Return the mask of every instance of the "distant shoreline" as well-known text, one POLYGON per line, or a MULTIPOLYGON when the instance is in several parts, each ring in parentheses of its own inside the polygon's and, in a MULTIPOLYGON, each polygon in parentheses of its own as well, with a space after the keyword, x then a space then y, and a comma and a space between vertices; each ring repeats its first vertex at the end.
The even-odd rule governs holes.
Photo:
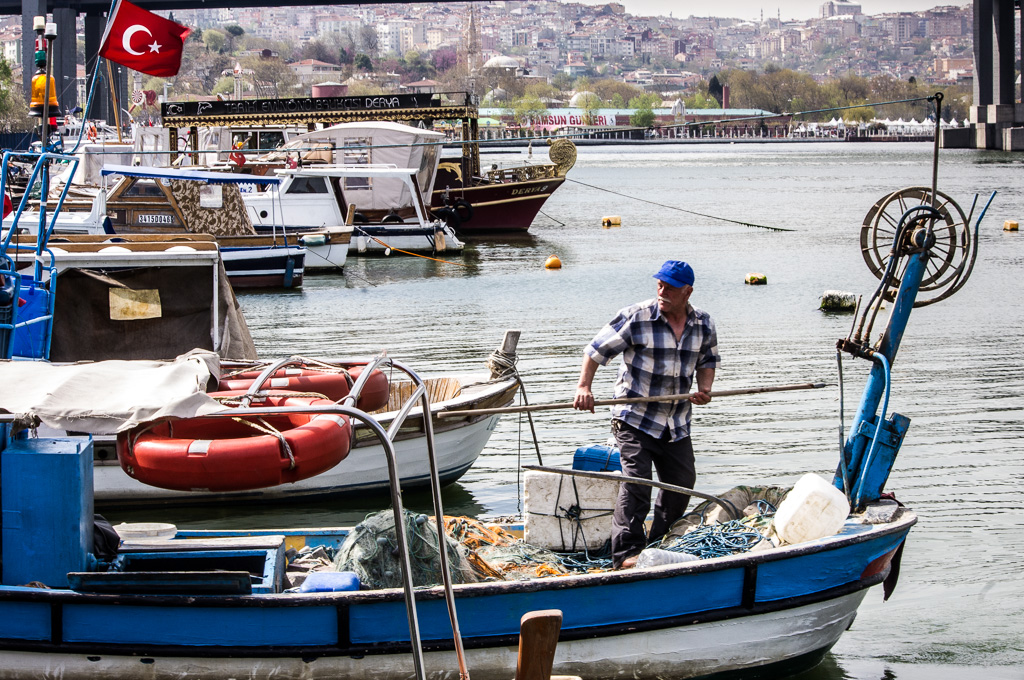
MULTIPOLYGON (((721 137, 654 139, 570 139, 577 147, 590 146, 672 145, 715 144, 782 144, 805 143, 844 143, 848 142, 867 143, 916 142, 933 142, 933 138, 914 136, 888 136, 875 138, 847 138, 823 137, 791 138, 787 137, 773 138, 739 137, 735 138, 721 137)), ((495 151, 505 148, 526 148, 532 145, 537 148, 547 147, 547 138, 521 138, 515 139, 480 141, 481 152, 495 151)), ((445 148, 460 148, 462 143, 446 143, 445 148)))

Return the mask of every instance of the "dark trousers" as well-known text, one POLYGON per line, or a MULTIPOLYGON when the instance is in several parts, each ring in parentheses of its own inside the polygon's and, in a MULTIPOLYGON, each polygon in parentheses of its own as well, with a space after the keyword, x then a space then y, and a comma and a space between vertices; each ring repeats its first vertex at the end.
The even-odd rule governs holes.
MULTIPOLYGON (((650 543, 662 537, 674 523, 684 514, 689 501, 689 495, 659 490, 649 535, 645 530, 644 522, 651 506, 651 487, 634 484, 621 484, 613 519, 612 536, 613 565, 618 568, 626 558, 636 555, 650 543)), ((667 437, 656 438, 618 420, 613 420, 612 429, 618 446, 624 476, 652 479, 652 464, 661 482, 693 489, 696 478, 693 451, 690 437, 672 443, 667 437)))

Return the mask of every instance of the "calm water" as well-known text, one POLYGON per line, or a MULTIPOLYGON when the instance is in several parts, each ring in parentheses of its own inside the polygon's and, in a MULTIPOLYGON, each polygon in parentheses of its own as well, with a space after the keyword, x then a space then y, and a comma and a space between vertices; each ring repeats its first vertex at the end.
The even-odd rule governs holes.
MULTIPOLYGON (((930 144, 824 144, 582 148, 570 178, 662 205, 658 206, 568 181, 548 203, 525 240, 475 243, 452 265, 411 258, 350 259, 345 276, 309 277, 301 293, 244 295, 240 299, 258 347, 265 358, 288 354, 363 356, 383 350, 426 374, 480 368, 507 328, 522 329, 519 366, 532 403, 571 400, 584 344, 622 306, 654 295, 652 273, 665 258, 688 260, 698 275, 692 301, 717 319, 723 363, 715 383, 719 389, 817 381, 837 383, 834 341, 848 332, 852 317, 818 312, 818 298, 827 288, 869 294, 877 284, 860 257, 858 235, 865 213, 875 201, 899 187, 931 184, 930 144), (670 209, 664 206, 795 230, 784 233, 735 225, 670 209), (748 271, 767 274, 766 287, 744 286, 748 271), (622 216, 618 230, 599 227, 604 215, 622 216), (557 272, 542 268, 551 253, 564 262, 557 272)), ((886 604, 877 588, 868 595, 857 620, 822 664, 802 679, 1024 678, 1024 590, 1018 581, 1024 546, 1024 367, 1022 361, 1024 234, 1002 232, 1004 219, 1024 220, 1023 155, 951 150, 941 157, 938 186, 968 210, 975 193, 999 192, 981 228, 979 259, 967 287, 947 301, 915 311, 896 362, 890 408, 911 418, 911 428, 887 488, 921 516, 907 544, 899 588, 886 604)), ((821 391, 721 399, 697 410, 694 433, 699 489, 714 493, 744 482, 790 484, 808 470, 831 476, 838 456, 838 390, 833 386, 821 391)), ((446 512, 457 514, 508 514, 520 508, 518 465, 536 461, 526 420, 505 416, 484 455, 459 483, 445 490, 446 512)), ((349 524, 371 510, 367 503, 323 503, 301 507, 159 514, 184 526, 271 526, 349 524)), ((607 438, 608 416, 553 410, 534 416, 545 464, 570 465, 575 447, 607 438)), ((845 359, 847 426, 869 366, 845 359)), ((594 385, 598 398, 611 396, 614 369, 603 368, 594 385)), ((412 495, 408 504, 428 509, 430 499, 412 495)))

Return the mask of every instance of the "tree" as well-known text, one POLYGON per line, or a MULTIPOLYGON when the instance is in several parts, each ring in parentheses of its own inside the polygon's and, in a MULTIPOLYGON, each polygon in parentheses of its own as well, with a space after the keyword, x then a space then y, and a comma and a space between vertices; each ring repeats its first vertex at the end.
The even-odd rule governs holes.
POLYGON ((439 48, 432 53, 431 62, 436 72, 441 73, 446 72, 453 68, 457 63, 457 54, 452 48, 439 48))
POLYGON ((710 78, 707 84, 707 94, 719 102, 723 102, 723 86, 716 74, 710 78))
POLYGON ((28 117, 28 111, 21 88, 20 83, 15 83, 10 64, 0 55, 0 130, 6 132, 31 130, 32 124, 28 117))
POLYGON ((655 115, 653 111, 650 107, 637 108, 630 117, 630 124, 636 127, 648 128, 652 126, 655 120, 655 115))
POLYGON ((355 56, 354 63, 355 68, 365 71, 373 71, 373 65, 372 61, 368 55, 363 53, 360 53, 355 56))
POLYGON ((228 42, 226 35, 221 31, 214 29, 208 29, 202 33, 202 40, 208 51, 218 53, 223 53, 228 42))
POLYGON ((236 24, 232 24, 224 27, 225 31, 234 37, 239 37, 245 34, 244 29, 240 26, 236 24))
POLYGON ((518 125, 525 126, 534 122, 547 110, 545 105, 537 96, 531 95, 526 95, 509 102, 504 112, 515 120, 518 125))

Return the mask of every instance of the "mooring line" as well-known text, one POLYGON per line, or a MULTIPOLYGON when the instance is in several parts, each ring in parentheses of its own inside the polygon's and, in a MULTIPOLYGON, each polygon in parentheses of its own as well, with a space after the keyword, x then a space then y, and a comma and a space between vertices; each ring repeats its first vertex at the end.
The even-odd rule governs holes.
POLYGON ((689 214, 745 226, 765 229, 774 231, 785 232, 792 232, 797 230, 758 224, 721 217, 684 209, 677 206, 668 205, 626 194, 609 189, 589 184, 567 177, 566 176, 565 181, 573 182, 590 188, 646 203, 656 206, 689 214))

